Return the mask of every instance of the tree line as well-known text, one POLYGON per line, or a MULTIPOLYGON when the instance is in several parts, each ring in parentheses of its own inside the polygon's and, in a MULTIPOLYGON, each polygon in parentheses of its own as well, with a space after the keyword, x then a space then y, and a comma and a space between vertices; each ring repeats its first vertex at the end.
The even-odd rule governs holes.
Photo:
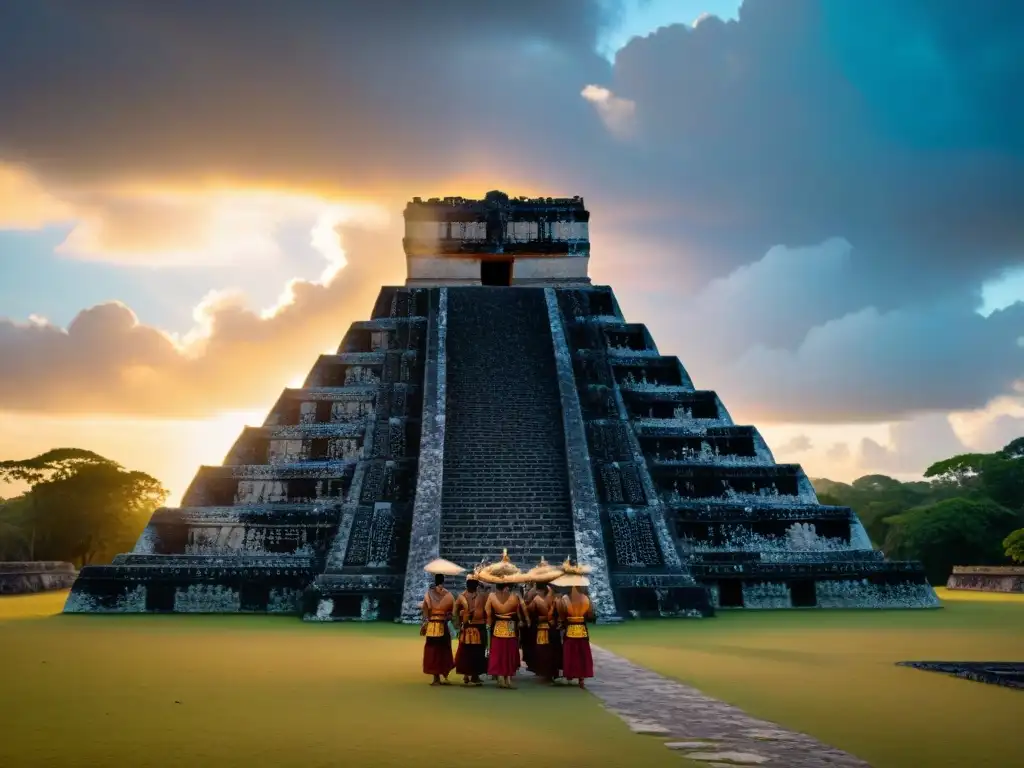
POLYGON ((920 560, 932 584, 945 584, 954 565, 1008 565, 1024 561, 1024 436, 995 452, 962 454, 935 463, 928 468, 922 481, 902 482, 884 475, 867 475, 847 484, 824 479, 811 480, 822 503, 851 507, 859 517, 874 545, 890 558, 920 560))
MULTIPOLYGON (((929 466, 922 481, 902 482, 884 475, 867 475, 847 484, 820 478, 812 481, 822 503, 851 507, 861 520, 874 545, 891 558, 920 560, 933 584, 945 583, 954 565, 1003 565, 1024 561, 1024 436, 991 454, 962 454, 929 466)), ((0 560, 63 560, 80 566, 109 562, 117 553, 130 551, 154 510, 166 501, 168 492, 157 479, 143 472, 128 470, 110 459, 82 449, 58 448, 29 459, 0 462, 0 483, 26 482, 30 489, 20 496, 0 501, 0 560)))
POLYGON ((93 452, 74 448, 58 448, 29 459, 0 461, 0 483, 24 482, 30 487, 26 493, 9 499, 0 498, 0 560, 55 560, 71 562, 80 567, 91 564, 109 563, 116 554, 131 550, 151 515, 167 498, 168 492, 157 479, 143 472, 127 470, 117 463, 93 452))

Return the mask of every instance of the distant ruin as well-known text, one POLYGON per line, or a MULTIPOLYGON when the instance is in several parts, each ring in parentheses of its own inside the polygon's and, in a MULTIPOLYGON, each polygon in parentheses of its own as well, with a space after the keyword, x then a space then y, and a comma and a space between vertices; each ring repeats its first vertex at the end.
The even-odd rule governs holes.
POLYGON ((955 566, 947 582, 947 588, 951 590, 961 590, 1024 594, 1024 566, 955 566))
POLYGON ((0 595, 28 594, 49 591, 63 590, 72 586, 78 574, 73 564, 59 561, 9 561, 0 563, 0 595))
POLYGON ((850 508, 820 505, 801 467, 778 463, 754 426, 736 426, 714 391, 696 389, 677 357, 661 355, 645 326, 625 320, 610 287, 589 285, 589 215, 581 198, 515 198, 493 191, 482 200, 417 198, 406 207, 407 285, 382 288, 369 320, 351 325, 336 353, 318 358, 302 388, 285 390, 261 427, 247 427, 221 466, 200 468, 180 507, 156 512, 132 552, 82 571, 66 604, 66 612, 272 612, 302 615, 309 621, 414 619, 426 584, 423 564, 440 556, 470 567, 507 549, 513 560, 525 566, 569 556, 593 566, 591 594, 603 620, 645 616, 709 616, 715 609, 936 607, 937 599, 919 563, 885 561, 850 508))

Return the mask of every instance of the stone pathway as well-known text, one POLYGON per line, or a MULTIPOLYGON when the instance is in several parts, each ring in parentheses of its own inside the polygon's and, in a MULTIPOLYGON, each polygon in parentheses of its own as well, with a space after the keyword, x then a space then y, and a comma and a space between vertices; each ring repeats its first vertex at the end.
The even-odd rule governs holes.
POLYGON ((733 768, 744 765, 764 765, 781 768, 870 768, 869 764, 849 754, 828 746, 804 734, 789 731, 773 723, 753 718, 734 706, 707 696, 693 688, 660 675, 602 648, 592 646, 597 677, 588 682, 588 689, 602 701, 605 707, 623 719, 634 732, 667 739, 666 748, 676 750, 689 759, 705 763, 711 768, 733 768))

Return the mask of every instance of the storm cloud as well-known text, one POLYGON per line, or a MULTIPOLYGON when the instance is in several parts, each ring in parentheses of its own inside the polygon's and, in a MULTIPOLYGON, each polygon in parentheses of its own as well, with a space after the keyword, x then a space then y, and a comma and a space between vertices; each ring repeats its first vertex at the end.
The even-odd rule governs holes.
MULTIPOLYGON (((917 413, 981 407, 1024 377, 1024 304, 982 318, 975 313, 981 284, 1024 258, 1024 81, 1024 3, 889 0, 883 12, 865 13, 855 4, 810 0, 746 0, 737 21, 670 26, 625 45, 611 65, 594 52, 602 30, 614 21, 616 3, 583 1, 500 3, 452 0, 429 4, 401 2, 155 2, 107 0, 87 4, 45 1, 0 5, 0 160, 28 168, 49 196, 109 222, 109 242, 125 242, 133 218, 106 204, 110 189, 199 185, 214 179, 396 204, 409 195, 476 193, 499 184, 511 191, 584 194, 593 213, 594 274, 614 284, 630 319, 649 323, 664 353, 678 354, 702 387, 717 388, 740 419, 837 422, 894 419, 917 413)), ((8 324, 2 408, 57 408, 37 383, 71 351, 35 328, 8 324)), ((115 399, 120 361, 100 354, 93 364, 115 399)), ((154 341, 138 352, 153 369, 182 365, 154 341)), ((245 325, 256 340, 273 332, 277 318, 245 325)), ((124 334, 109 307, 102 328, 124 334)), ((330 316, 365 316, 366 302, 330 316)), ((231 337, 241 351, 252 347, 244 334, 231 337)))

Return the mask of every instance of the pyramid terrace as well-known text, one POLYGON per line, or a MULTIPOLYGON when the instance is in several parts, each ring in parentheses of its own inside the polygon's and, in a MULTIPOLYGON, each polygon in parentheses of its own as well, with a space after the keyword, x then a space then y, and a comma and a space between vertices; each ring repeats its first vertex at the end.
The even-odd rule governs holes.
POLYGON ((602 621, 647 616, 706 618, 718 609, 935 607, 939 604, 918 563, 885 561, 851 509, 822 505, 800 465, 778 464, 755 426, 736 425, 715 391, 697 389, 678 358, 660 353, 645 325, 624 318, 611 288, 589 282, 589 215, 582 198, 517 198, 493 191, 480 200, 414 198, 405 209, 407 284, 382 288, 367 320, 351 324, 335 353, 317 358, 302 388, 284 390, 261 426, 246 427, 219 467, 200 467, 179 508, 157 510, 131 552, 81 571, 66 604, 65 612, 242 612, 294 614, 310 621, 418 620, 418 606, 428 584, 423 565, 439 556, 469 567, 498 556, 504 546, 520 566, 570 557, 593 566, 590 593, 602 621))

